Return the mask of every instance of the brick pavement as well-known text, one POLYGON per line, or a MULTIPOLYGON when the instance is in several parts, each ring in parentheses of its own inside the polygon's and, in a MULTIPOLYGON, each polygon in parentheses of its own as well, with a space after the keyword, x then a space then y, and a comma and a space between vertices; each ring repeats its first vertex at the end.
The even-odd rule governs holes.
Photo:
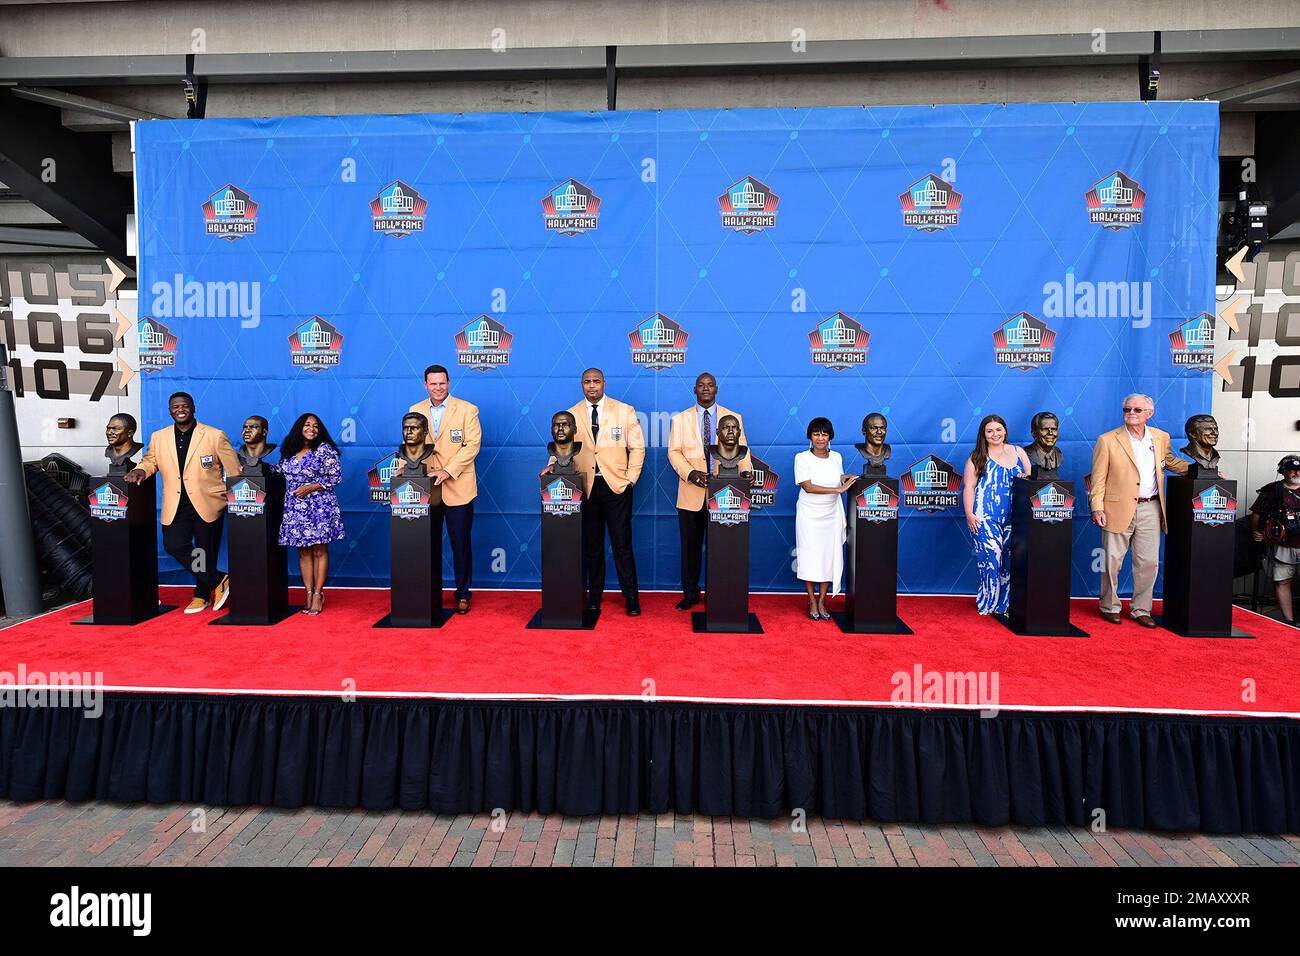
POLYGON ((0 865, 135 866, 526 866, 531 867, 656 866, 788 867, 792 866, 1123 867, 1156 866, 1252 867, 1300 865, 1300 836, 1173 834, 1131 830, 1103 832, 1065 827, 1032 828, 902 824, 785 818, 770 821, 674 814, 574 818, 520 813, 461 815, 353 810, 197 807, 189 805, 72 804, 60 801, 17 803, 0 801, 0 865))

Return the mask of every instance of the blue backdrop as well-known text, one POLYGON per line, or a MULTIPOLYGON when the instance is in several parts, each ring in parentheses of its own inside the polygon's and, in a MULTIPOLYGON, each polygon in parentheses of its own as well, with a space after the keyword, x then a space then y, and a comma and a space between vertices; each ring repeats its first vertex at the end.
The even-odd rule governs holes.
MULTIPOLYGON (((582 369, 603 366, 610 394, 645 412, 649 457, 635 493, 635 552, 643 588, 677 587, 676 477, 666 461, 668 415, 691 405, 694 375, 712 370, 724 404, 743 412, 752 447, 780 476, 775 503, 753 520, 753 589, 795 589, 792 464, 812 415, 829 415, 850 471, 862 415, 876 409, 889 415, 893 475, 932 453, 961 469, 983 414, 1004 415, 1017 442, 1028 442, 1028 418, 1041 408, 1060 412, 1067 478, 1077 480, 1074 593, 1096 593, 1095 548, 1082 482, 1095 435, 1120 423, 1120 399, 1132 390, 1156 396, 1156 424, 1179 434, 1186 415, 1210 408, 1210 374, 1173 363, 1169 333, 1213 306, 1219 116, 1216 104, 1187 102, 585 113, 308 117, 139 122, 136 133, 144 420, 150 428, 166 424, 165 396, 178 388, 195 394, 199 419, 237 435, 245 415, 265 414, 278 437, 301 411, 316 411, 342 444, 347 538, 333 549, 336 581, 384 584, 388 568, 387 511, 370 498, 366 471, 396 446, 402 412, 423 396, 421 370, 434 361, 452 367, 453 393, 480 406, 483 431, 475 530, 476 586, 536 586, 540 578, 536 472, 543 464, 551 412, 577 402, 582 369), (644 326, 642 349, 628 337, 644 326)), ((977 577, 960 508, 936 514, 902 509, 899 588, 913 592, 974 592, 977 577)))

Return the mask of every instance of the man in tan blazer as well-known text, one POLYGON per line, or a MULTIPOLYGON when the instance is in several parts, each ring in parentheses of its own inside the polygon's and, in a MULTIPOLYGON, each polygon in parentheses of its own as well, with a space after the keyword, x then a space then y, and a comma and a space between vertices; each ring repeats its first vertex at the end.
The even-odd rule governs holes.
POLYGON ((1103 434, 1094 446, 1089 494, 1093 521, 1102 529, 1103 561, 1100 590, 1100 614, 1108 623, 1121 624, 1121 604, 1118 594, 1118 577, 1127 551, 1132 550, 1134 590, 1130 611, 1132 617, 1142 627, 1155 628, 1151 613, 1153 588, 1158 569, 1160 534, 1166 530, 1163 468, 1185 475, 1188 463, 1171 453, 1169 433, 1146 425, 1154 412, 1154 400, 1145 394, 1128 395, 1123 402, 1124 426, 1103 434))
POLYGON ((193 399, 188 393, 178 392, 169 397, 168 408, 175 425, 154 431, 139 466, 124 476, 128 483, 137 484, 160 472, 163 478, 161 515, 164 550, 184 568, 188 568, 196 580, 192 598, 184 613, 198 613, 208 608, 221 609, 229 594, 229 578, 217 567, 226 502, 225 477, 240 475, 240 463, 224 431, 196 422, 193 399))
POLYGON ((679 477, 676 505, 678 516, 681 569, 682 600, 675 605, 678 610, 689 610, 700 598, 701 555, 707 529, 706 491, 711 470, 705 446, 717 444, 717 426, 722 417, 732 414, 741 424, 740 444, 748 444, 744 434, 743 421, 739 414, 718 404, 716 400, 718 389, 716 378, 708 371, 697 376, 694 388, 696 404, 672 416, 667 459, 679 477))
POLYGON ((569 409, 577 421, 577 439, 583 443, 583 451, 576 460, 586 475, 587 497, 583 504, 584 565, 589 609, 599 609, 605 585, 604 537, 607 526, 620 588, 625 598, 627 615, 640 615, 638 584, 632 542, 633 487, 640 476, 645 460, 644 436, 634 408, 605 395, 605 380, 601 369, 591 368, 583 372, 582 387, 585 398, 569 409))
POLYGON ((449 395, 449 373, 445 367, 434 364, 425 369, 424 382, 428 397, 412 405, 408 411, 423 414, 429 422, 429 436, 434 449, 431 475, 442 490, 442 512, 452 551, 458 614, 469 613, 471 600, 472 547, 471 538, 475 499, 477 494, 475 459, 481 449, 481 431, 478 406, 449 395))

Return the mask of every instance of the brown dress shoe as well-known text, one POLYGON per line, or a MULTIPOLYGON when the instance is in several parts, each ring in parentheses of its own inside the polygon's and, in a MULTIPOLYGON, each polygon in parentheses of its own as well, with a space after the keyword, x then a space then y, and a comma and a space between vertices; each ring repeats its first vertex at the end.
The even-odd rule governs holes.
POLYGON ((1113 612, 1101 611, 1101 617, 1108 623, 1117 625, 1122 623, 1122 619, 1120 613, 1113 612))
POLYGON ((1137 624, 1145 628, 1155 628, 1158 626, 1151 616, 1147 615, 1142 615, 1134 618, 1137 624))
POLYGON ((470 599, 463 599, 457 601, 457 614, 467 614, 470 609, 470 599))

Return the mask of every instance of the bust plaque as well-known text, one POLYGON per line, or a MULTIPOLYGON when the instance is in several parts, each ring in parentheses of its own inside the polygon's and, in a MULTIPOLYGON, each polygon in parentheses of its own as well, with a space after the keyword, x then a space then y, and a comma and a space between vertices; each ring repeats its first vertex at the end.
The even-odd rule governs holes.
POLYGON ((1219 432, 1217 422, 1211 415, 1199 414, 1189 418, 1185 425, 1185 433, 1189 443, 1179 450, 1194 462, 1189 467, 1186 478, 1221 478, 1219 470, 1220 456, 1216 449, 1219 432))
POLYGON ((1038 412, 1031 421, 1031 432, 1034 438, 1033 444, 1023 447, 1031 464, 1030 477, 1036 479, 1057 479, 1063 463, 1063 456, 1057 444, 1059 439, 1059 418, 1052 412, 1038 412))
POLYGON ((882 476, 886 474, 886 462, 891 456, 891 446, 886 442, 888 423, 884 415, 878 412, 867 414, 862 423, 862 433, 865 441, 854 446, 864 460, 862 476, 882 476))

